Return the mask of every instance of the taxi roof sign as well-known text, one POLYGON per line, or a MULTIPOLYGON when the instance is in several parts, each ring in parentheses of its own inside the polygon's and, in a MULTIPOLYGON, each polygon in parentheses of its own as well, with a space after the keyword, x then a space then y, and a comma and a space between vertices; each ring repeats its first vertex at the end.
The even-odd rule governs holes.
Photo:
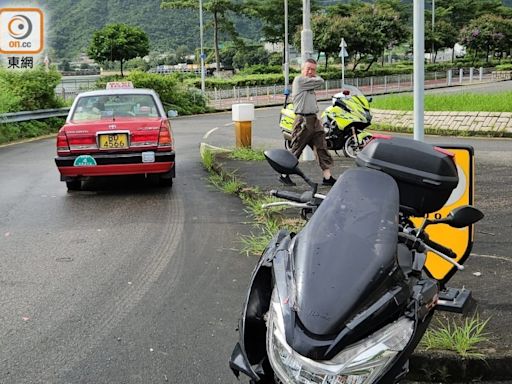
POLYGON ((132 82, 130 81, 117 81, 113 82, 107 82, 106 87, 106 89, 133 89, 134 87, 132 82))

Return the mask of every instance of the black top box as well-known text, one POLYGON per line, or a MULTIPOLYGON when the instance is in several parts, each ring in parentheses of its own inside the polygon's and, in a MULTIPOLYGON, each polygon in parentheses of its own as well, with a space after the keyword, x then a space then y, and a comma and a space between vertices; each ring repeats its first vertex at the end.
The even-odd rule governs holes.
POLYGON ((415 140, 395 137, 373 138, 360 153, 356 159, 357 165, 382 171, 393 177, 399 186, 401 210, 408 214, 414 216, 421 217, 438 210, 443 207, 458 183, 458 176, 453 154, 447 151, 429 144, 415 140))

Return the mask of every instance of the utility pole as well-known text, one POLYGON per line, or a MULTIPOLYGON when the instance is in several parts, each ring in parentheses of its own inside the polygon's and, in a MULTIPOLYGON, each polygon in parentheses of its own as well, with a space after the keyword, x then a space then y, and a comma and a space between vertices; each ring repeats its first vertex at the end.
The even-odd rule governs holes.
POLYGON ((413 44, 414 58, 413 68, 414 74, 414 87, 413 91, 414 105, 414 139, 420 141, 424 141, 424 55, 424 0, 414 0, 413 31, 414 46, 413 44))
POLYGON ((203 19, 202 0, 199 0, 199 8, 200 30, 200 60, 201 82, 201 90, 204 96, 205 90, 205 58, 203 42, 204 41, 203 36, 203 19))
POLYGON ((304 63, 306 59, 312 58, 313 52, 313 36, 310 23, 310 0, 303 0, 303 28, 301 32, 301 54, 302 62, 304 63))
MULTIPOLYGON (((307 59, 312 58, 313 52, 313 36, 310 24, 310 0, 303 0, 303 28, 301 32, 301 52, 302 64, 304 64, 307 59)), ((306 146, 302 153, 302 160, 307 161, 311 161, 315 159, 314 154, 311 147, 306 146)))
POLYGON ((434 63, 434 52, 435 46, 434 39, 435 21, 435 0, 432 0, 432 22, 432 38, 431 57, 431 63, 434 63))
POLYGON ((285 97, 287 97, 289 93, 289 57, 288 34, 288 0, 284 0, 284 68, 285 90, 285 97))

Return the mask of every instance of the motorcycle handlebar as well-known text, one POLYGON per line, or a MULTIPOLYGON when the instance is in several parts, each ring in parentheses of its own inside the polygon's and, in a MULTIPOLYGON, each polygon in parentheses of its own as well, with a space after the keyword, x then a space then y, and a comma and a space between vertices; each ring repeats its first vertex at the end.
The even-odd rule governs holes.
POLYGON ((428 239, 424 239, 423 241, 426 245, 435 250, 442 253, 447 256, 453 259, 457 259, 457 254, 450 249, 432 241, 428 239))
POLYGON ((451 250, 427 239, 423 239, 419 238, 412 234, 407 234, 400 231, 399 236, 400 241, 404 243, 412 249, 416 249, 420 252, 431 251, 438 255, 440 257, 457 267, 457 269, 462 270, 465 268, 454 260, 456 258, 456 254, 451 250))
POLYGON ((303 203, 308 202, 302 199, 302 195, 297 193, 286 191, 270 190, 270 195, 292 201, 300 203, 303 203))

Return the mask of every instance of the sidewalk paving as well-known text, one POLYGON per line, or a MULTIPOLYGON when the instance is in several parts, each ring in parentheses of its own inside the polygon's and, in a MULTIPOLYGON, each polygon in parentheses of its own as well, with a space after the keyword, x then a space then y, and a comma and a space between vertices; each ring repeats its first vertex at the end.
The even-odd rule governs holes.
MULTIPOLYGON (((497 237, 491 228, 496 226, 495 221, 512 215, 512 207, 509 200, 503 204, 485 204, 485 219, 476 226, 476 237, 472 255, 465 264, 466 269, 455 274, 449 285, 458 288, 466 287, 472 291, 476 304, 475 309, 481 319, 490 319, 486 328, 490 340, 481 344, 480 352, 485 355, 485 359, 471 358, 462 359, 453 353, 443 351, 418 351, 411 357, 409 380, 436 382, 481 382, 498 381, 512 384, 512 281, 510 274, 512 260, 507 257, 493 256, 492 246, 496 238, 479 245, 479 240, 489 234, 497 237)), ((297 187, 284 187, 278 180, 278 176, 265 161, 242 161, 229 159, 226 155, 218 154, 217 163, 223 171, 236 174, 238 179, 250 186, 256 186, 263 191, 274 189, 285 189, 299 192, 307 189, 307 185, 297 176, 291 176, 297 183, 297 187)), ((214 133, 205 140, 206 144, 224 148, 234 148, 234 137, 214 133)), ((334 155, 333 173, 336 178, 347 169, 355 165, 354 160, 334 155)), ((316 182, 321 182, 321 172, 315 160, 299 164, 301 169, 316 182)), ((282 142, 275 140, 253 140, 253 148, 283 148, 282 142)), ((491 180, 499 179, 499 175, 492 175, 496 170, 487 165, 481 165, 477 163, 476 172, 491 180)), ((493 196, 479 196, 479 189, 475 190, 477 201, 493 199, 504 192, 490 187, 481 190, 493 196)), ((439 320, 454 319, 460 322, 461 316, 437 312, 431 324, 431 328, 436 326, 439 320)), ((320 187, 320 193, 328 193, 328 187, 320 187)), ((510 231, 510 222, 505 222, 506 230, 510 231)), ((255 264, 258 258, 254 256, 255 264)))

